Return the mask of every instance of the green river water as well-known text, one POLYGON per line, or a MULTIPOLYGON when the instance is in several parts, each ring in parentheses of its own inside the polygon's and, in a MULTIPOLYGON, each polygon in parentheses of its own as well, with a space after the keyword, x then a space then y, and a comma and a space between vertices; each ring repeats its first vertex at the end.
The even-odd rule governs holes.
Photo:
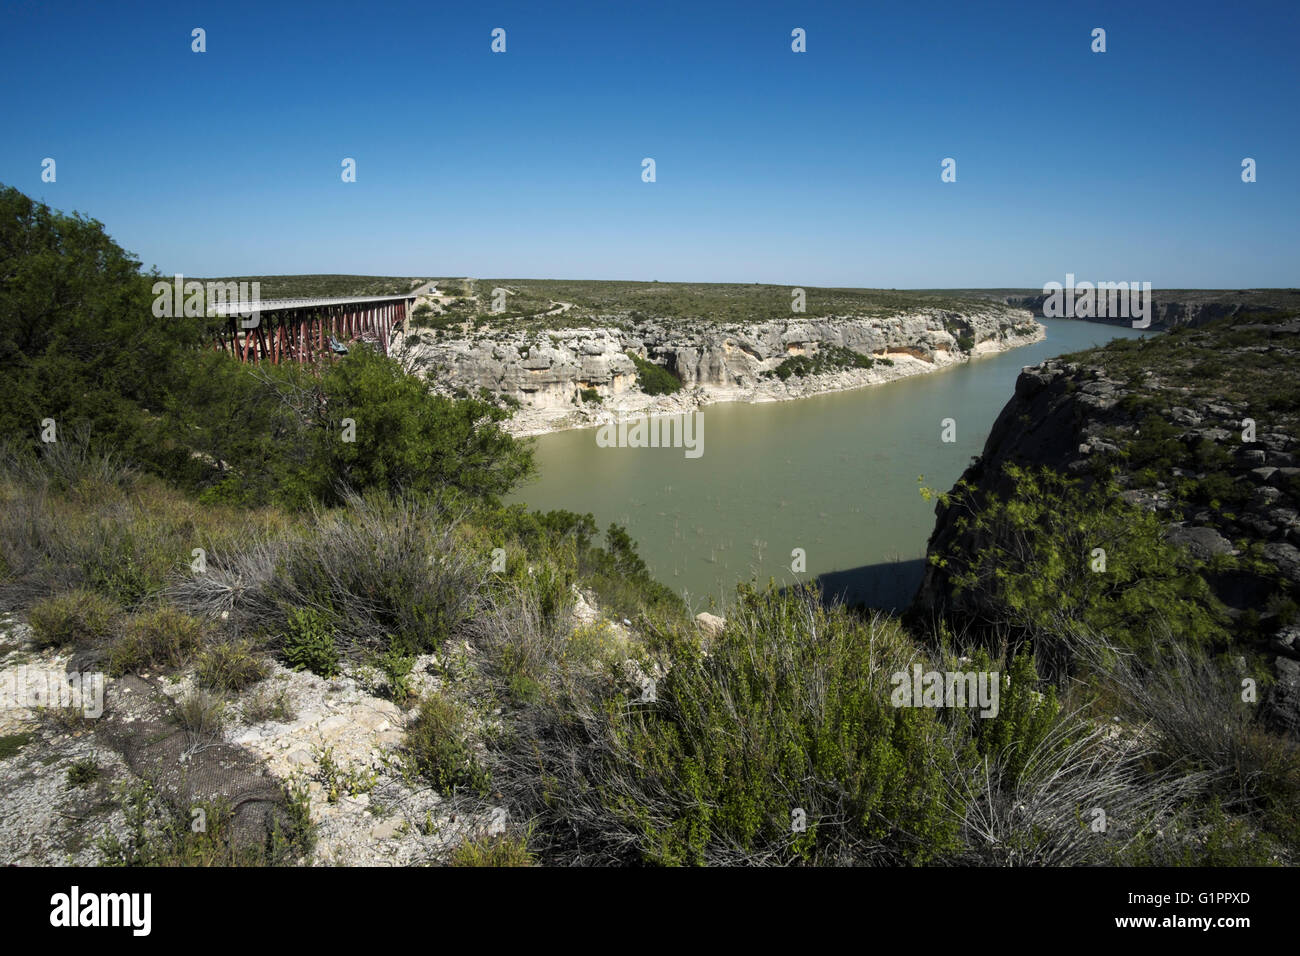
POLYGON ((626 526, 655 577, 684 595, 694 609, 730 604, 740 581, 791 583, 815 578, 848 601, 889 608, 905 607, 919 582, 926 542, 934 526, 934 506, 919 495, 918 475, 929 486, 947 491, 983 445, 995 418, 1011 397, 1019 370, 1048 358, 1142 333, 1124 327, 1065 320, 1041 320, 1048 330, 1044 341, 943 370, 881 385, 785 402, 714 404, 701 409, 703 454, 689 459, 682 448, 598 447, 595 428, 560 432, 537 438, 538 477, 512 496, 532 508, 592 512, 602 530, 612 521, 626 526), (942 419, 955 419, 956 441, 941 442, 942 419), (806 572, 792 572, 792 549, 806 553, 806 572))

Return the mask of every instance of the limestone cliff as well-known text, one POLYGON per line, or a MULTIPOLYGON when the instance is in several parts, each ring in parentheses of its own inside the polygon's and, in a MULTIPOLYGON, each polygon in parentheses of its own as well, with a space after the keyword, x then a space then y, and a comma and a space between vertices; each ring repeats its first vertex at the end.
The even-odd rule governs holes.
POLYGON ((615 411, 652 411, 732 400, 765 401, 857 386, 928 371, 986 352, 999 351, 1041 339, 1043 331, 1027 312, 994 304, 984 310, 963 314, 938 310, 871 318, 849 316, 733 324, 655 320, 614 320, 589 327, 530 332, 485 328, 466 333, 413 328, 396 350, 415 370, 448 391, 481 389, 521 405, 512 430, 527 433, 594 424, 615 411), (783 360, 832 347, 845 348, 878 361, 872 369, 848 368, 806 379, 781 380, 770 375, 783 360), (664 366, 682 381, 685 392, 657 402, 639 391, 636 368, 628 352, 664 366))

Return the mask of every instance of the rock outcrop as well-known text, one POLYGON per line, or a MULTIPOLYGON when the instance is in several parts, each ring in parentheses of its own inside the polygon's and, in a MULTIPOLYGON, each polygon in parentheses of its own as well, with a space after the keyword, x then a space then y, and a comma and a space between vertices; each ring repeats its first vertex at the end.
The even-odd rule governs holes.
MULTIPOLYGON (((1026 312, 996 305, 971 314, 929 311, 875 318, 849 316, 762 322, 742 325, 656 320, 631 321, 611 320, 610 324, 536 332, 482 329, 465 335, 414 328, 396 351, 415 370, 448 391, 486 392, 521 406, 513 429, 519 434, 600 423, 602 411, 660 410, 638 388, 637 369, 628 352, 666 367, 684 383, 689 408, 716 401, 773 400, 872 383, 965 361, 970 355, 1007 349, 1041 339, 1044 330, 1026 312), (877 375, 832 373, 812 382, 797 379, 787 382, 768 375, 786 359, 835 346, 900 365, 895 372, 886 372, 889 363, 878 363, 877 375)), ((843 369, 840 373, 867 373, 866 369, 843 369)))
MULTIPOLYGON (((1013 491, 1003 473, 1004 465, 1043 466, 1090 481, 1099 458, 1118 467, 1123 499, 1166 517, 1166 537, 1205 563, 1218 555, 1241 556, 1243 544, 1252 550, 1252 563, 1244 569, 1201 573, 1235 622, 1250 619, 1256 632, 1276 630, 1258 650, 1275 658, 1279 686, 1273 698, 1276 718, 1296 731, 1300 724, 1300 629, 1269 607, 1286 595, 1300 594, 1300 447, 1286 398, 1280 406, 1271 376, 1294 375, 1300 367, 1295 321, 1267 325, 1224 324, 1150 346, 1140 364, 1130 361, 1117 373, 1100 350, 1084 354, 1078 362, 1056 359, 1022 371, 1013 396, 994 423, 982 453, 961 477, 974 488, 977 503, 992 493, 1004 498, 1013 491), (1133 440, 1159 424, 1162 438, 1186 452, 1178 466, 1157 474, 1130 466, 1133 440), (1201 482, 1210 478, 1232 505, 1176 498, 1177 482, 1201 482), (1167 374, 1173 358, 1199 346, 1203 350, 1177 375, 1167 374), (1255 384, 1255 394, 1218 395, 1222 381, 1255 384), (1247 332, 1257 333, 1263 341, 1245 342, 1238 337, 1247 332)), ((981 595, 955 590, 946 569, 927 560, 925 574, 912 610, 926 616, 942 613, 980 614, 981 595)), ((976 544, 960 521, 963 506, 939 504, 927 556, 948 554, 956 543, 969 552, 976 544)))

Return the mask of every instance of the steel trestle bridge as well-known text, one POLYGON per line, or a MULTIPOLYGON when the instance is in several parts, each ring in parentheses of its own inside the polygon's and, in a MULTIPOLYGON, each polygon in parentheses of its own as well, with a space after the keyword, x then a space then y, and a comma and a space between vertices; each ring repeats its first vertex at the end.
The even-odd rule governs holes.
POLYGON ((254 303, 235 301, 210 305, 207 314, 227 318, 227 324, 218 334, 213 347, 231 352, 243 362, 312 362, 327 354, 344 354, 352 343, 363 342, 376 346, 387 356, 393 331, 405 324, 415 293, 399 295, 339 298, 302 298, 263 300, 254 303))

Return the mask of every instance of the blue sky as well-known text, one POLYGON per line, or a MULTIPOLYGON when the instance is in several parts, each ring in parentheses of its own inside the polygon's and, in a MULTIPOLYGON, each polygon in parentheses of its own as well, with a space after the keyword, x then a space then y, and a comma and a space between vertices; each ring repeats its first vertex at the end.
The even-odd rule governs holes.
POLYGON ((246 2, 96 3, 8 3, 0 43, 1 180, 60 209, 94 216, 148 267, 194 275, 324 272, 747 282, 888 287, 1041 286, 1070 272, 1092 281, 1150 281, 1158 288, 1300 286, 1300 62, 1298 2, 928 3, 319 3, 279 6, 246 2), (1107 29, 1107 53, 1090 52, 1092 28, 1107 29), (191 28, 207 30, 207 53, 191 53, 191 28), (1258 182, 1241 182, 1242 157, 1258 161, 1258 182), (492 28, 506 29, 507 53, 490 52, 492 28), (792 28, 807 30, 807 53, 790 51, 792 28), (357 160, 357 183, 340 181, 342 158, 357 160), (939 181, 944 157, 957 159, 957 182, 939 181), (42 158, 57 159, 57 182, 41 182, 42 158), (641 182, 642 158, 655 158, 657 182, 641 182))

